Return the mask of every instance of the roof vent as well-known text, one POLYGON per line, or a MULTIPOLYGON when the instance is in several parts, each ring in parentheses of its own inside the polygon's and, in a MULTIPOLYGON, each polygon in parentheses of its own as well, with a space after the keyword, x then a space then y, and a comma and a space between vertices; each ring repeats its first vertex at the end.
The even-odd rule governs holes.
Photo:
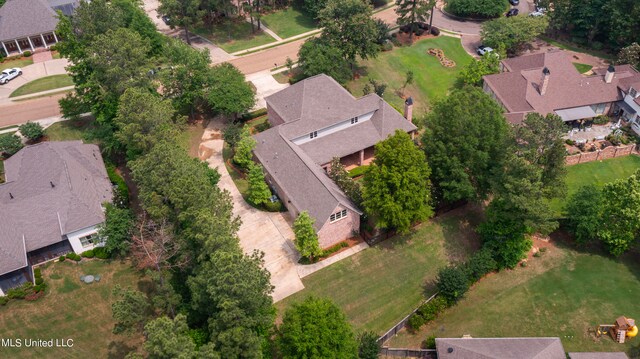
POLYGON ((447 350, 447 353, 453 353, 454 349, 451 347, 450 346, 447 350))
POLYGON ((51 188, 55 188, 55 186, 53 182, 51 180, 50 183, 51 188))
POLYGON ((14 199, 14 197, 10 191, 9 193, 10 199, 14 199))

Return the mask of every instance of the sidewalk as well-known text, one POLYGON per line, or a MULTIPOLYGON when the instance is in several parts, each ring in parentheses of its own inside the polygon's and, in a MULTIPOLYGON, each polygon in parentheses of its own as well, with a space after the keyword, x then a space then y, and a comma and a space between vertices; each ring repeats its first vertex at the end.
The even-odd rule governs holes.
POLYGON ((264 25, 262 25, 263 31, 275 38, 280 39, 275 42, 270 43, 243 50, 238 51, 231 54, 231 55, 236 56, 240 56, 245 55, 256 52, 262 50, 269 49, 275 47, 308 37, 321 32, 321 29, 316 29, 297 35, 284 39, 280 38, 274 33, 270 30, 266 31, 264 25))

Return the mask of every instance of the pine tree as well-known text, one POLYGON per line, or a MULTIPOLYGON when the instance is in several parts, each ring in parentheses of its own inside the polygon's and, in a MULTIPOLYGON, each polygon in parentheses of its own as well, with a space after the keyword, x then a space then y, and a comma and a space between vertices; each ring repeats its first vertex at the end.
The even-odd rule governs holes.
POLYGON ((262 166, 258 164, 253 163, 249 166, 248 177, 249 186, 248 193, 248 200, 255 205, 259 205, 268 202, 271 196, 271 192, 268 186, 265 181, 264 172, 263 174, 262 166))

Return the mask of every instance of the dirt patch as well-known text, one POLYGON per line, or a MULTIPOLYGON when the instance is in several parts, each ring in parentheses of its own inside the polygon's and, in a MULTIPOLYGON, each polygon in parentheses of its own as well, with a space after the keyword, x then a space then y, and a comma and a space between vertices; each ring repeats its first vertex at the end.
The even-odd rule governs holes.
MULTIPOLYGON (((563 50, 572 56, 572 62, 584 63, 592 66, 595 68, 601 68, 606 67, 610 64, 607 60, 591 55, 584 53, 577 52, 568 50, 563 50)), ((543 40, 538 39, 530 43, 530 48, 521 55, 529 54, 542 53, 546 52, 553 51, 560 49, 559 47, 552 45, 543 40)))

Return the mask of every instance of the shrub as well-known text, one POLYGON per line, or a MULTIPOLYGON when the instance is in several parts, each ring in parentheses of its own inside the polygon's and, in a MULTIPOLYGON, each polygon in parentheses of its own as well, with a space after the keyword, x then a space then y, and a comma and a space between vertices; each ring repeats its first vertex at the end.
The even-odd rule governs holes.
POLYGON ((537 257, 541 257, 541 255, 542 255, 540 251, 536 251, 538 252, 535 252, 533 256, 537 258, 537 257))
POLYGON ((434 320, 438 314, 448 307, 448 302, 444 297, 438 296, 430 301, 424 304, 419 308, 417 312, 422 316, 425 321, 425 323, 434 320))
POLYGON ((378 336, 373 332, 363 332, 358 335, 358 343, 359 341, 358 350, 358 359, 378 359, 381 345, 377 342, 378 336))
POLYGON ((36 278, 40 278, 42 277, 41 268, 35 268, 34 271, 34 277, 36 278))
POLYGON ((66 259, 67 258, 63 255, 59 257, 59 261, 62 262, 64 262, 66 259))
POLYGON ((543 247, 539 249, 540 252, 545 253, 548 249, 547 247, 543 247))
POLYGON ((437 281, 437 286, 441 296, 445 298, 450 303, 456 303, 461 298, 462 298, 468 289, 468 279, 464 269, 459 266, 450 266, 441 269, 438 274, 437 281))
POLYGON ((422 346, 423 349, 436 349, 436 345, 435 336, 429 336, 423 341, 422 346))
POLYGON ((9 298, 5 296, 1 296, 3 297, 0 297, 0 305, 4 306, 5 305, 9 302, 9 298))
POLYGON ((33 283, 29 282, 25 282, 24 284, 19 287, 13 288, 8 290, 6 294, 6 296, 10 299, 24 299, 26 295, 32 292, 33 287, 33 283))
POLYGON ((576 144, 576 142, 575 141, 571 139, 567 139, 566 141, 565 139, 565 143, 568 145, 572 146, 576 144))
POLYGON ((107 259, 111 256, 109 254, 104 247, 97 247, 93 249, 94 256, 97 258, 102 259, 107 259))
POLYGON ((93 250, 87 250, 82 253, 81 256, 87 258, 93 258, 95 255, 93 250))
POLYGON ((4 135, 0 135, 0 155, 11 156, 23 148, 22 140, 17 135, 13 134, 9 135, 8 133, 4 135))
POLYGON ((488 248, 483 248, 472 256, 466 264, 466 269, 468 278, 471 283, 478 281, 481 278, 488 273, 489 273, 498 269, 497 262, 494 260, 492 252, 488 248))
POLYGON ((76 254, 76 253, 71 252, 66 255, 66 258, 72 260, 76 261, 80 261, 81 260, 81 256, 76 254))
POLYGON ((609 117, 608 117, 604 115, 599 115, 593 119, 593 123, 597 125, 603 125, 609 123, 610 121, 609 117))
POLYGON ((430 33, 435 36, 439 36, 440 34, 440 29, 434 26, 430 29, 430 33))
POLYGON ((419 29, 416 29, 415 33, 417 36, 421 36, 424 35, 425 31, 423 29, 417 28, 419 29))
POLYGON ((388 40, 384 42, 382 46, 382 51, 391 51, 393 48, 393 43, 390 41, 388 40))
POLYGON ((36 141, 40 139, 44 134, 44 129, 39 123, 33 122, 28 122, 19 126, 19 130, 22 135, 31 141, 36 141))
POLYGON ((110 181, 116 186, 116 189, 114 195, 113 203, 117 205, 118 207, 123 208, 127 206, 129 202, 129 191, 128 187, 124 178, 117 173, 115 165, 108 163, 106 166, 107 173, 110 181))
POLYGON ((240 121, 248 121, 255 118, 266 115, 267 113, 266 107, 252 112, 246 113, 240 116, 240 121))
POLYGON ((35 282, 36 286, 40 285, 44 283, 44 279, 40 277, 41 278, 36 278, 35 282))
POLYGON ((269 212, 279 212, 284 211, 284 206, 281 201, 271 202, 270 200, 265 203, 264 204, 265 209, 269 212))
POLYGON ((425 324, 425 320, 420 314, 416 313, 415 313, 408 319, 407 324, 411 330, 416 331, 417 331, 425 324))
POLYGON ((268 130, 271 126, 269 122, 267 121, 264 122, 259 124, 255 126, 254 125, 254 129, 258 132, 262 132, 268 130))
POLYGON ((448 0, 447 3, 446 10, 458 16, 464 17, 491 18, 501 16, 505 10, 507 4, 505 0, 488 0, 484 1, 470 0, 448 0))
POLYGON ((31 57, 32 55, 31 51, 24 51, 22 55, 25 57, 31 57))

